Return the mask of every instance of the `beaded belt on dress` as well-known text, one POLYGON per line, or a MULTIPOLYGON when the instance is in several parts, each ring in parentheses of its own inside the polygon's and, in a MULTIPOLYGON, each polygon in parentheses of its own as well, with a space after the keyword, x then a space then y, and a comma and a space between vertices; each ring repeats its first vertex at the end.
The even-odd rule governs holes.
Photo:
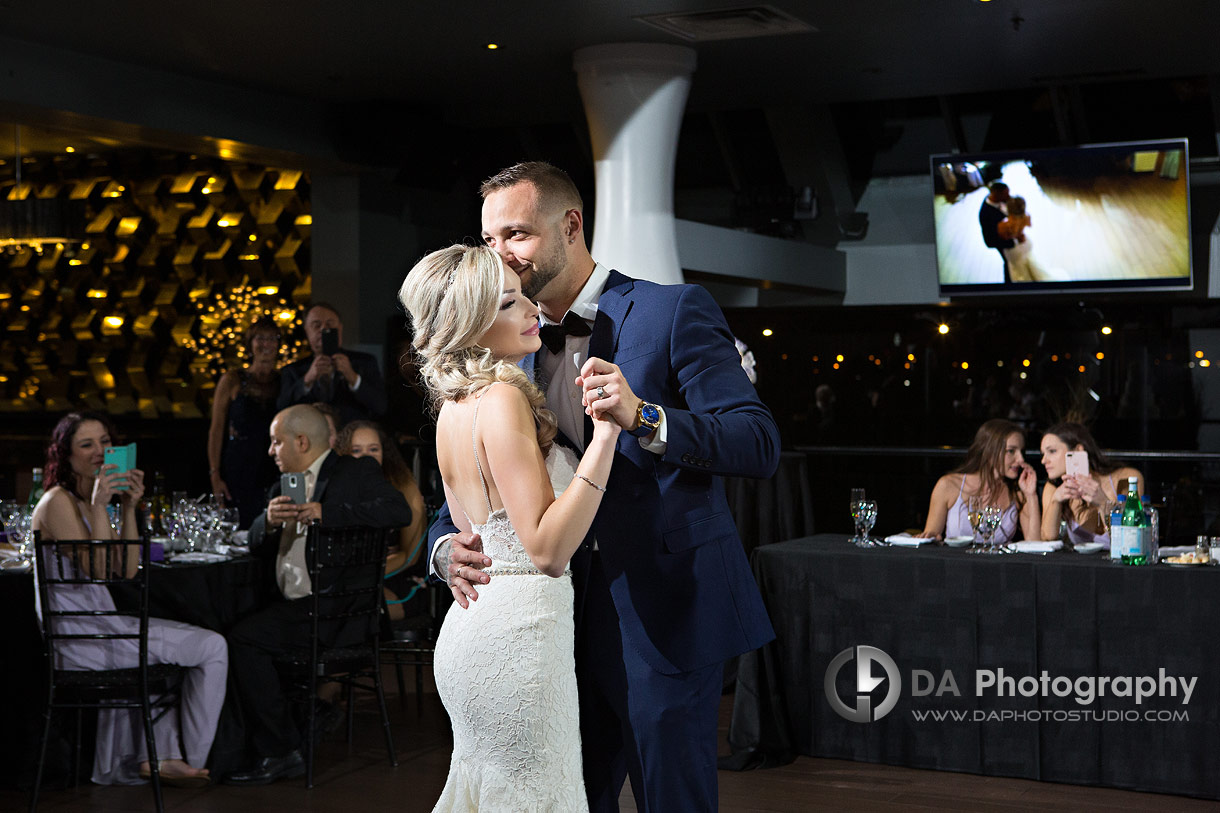
MULTIPOLYGON (((496 564, 482 571, 482 572, 490 576, 505 575, 548 575, 535 567, 523 565, 501 564, 496 564)), ((565 576, 571 576, 571 569, 566 569, 563 574, 565 576)))

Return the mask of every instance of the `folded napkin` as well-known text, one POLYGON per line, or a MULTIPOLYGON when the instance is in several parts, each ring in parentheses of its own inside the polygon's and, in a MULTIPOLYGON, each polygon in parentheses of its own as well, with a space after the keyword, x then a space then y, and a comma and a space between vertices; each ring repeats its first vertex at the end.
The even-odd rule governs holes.
POLYGON ((885 538, 885 542, 891 545, 915 547, 932 542, 932 539, 915 537, 905 531, 901 533, 892 535, 885 538))
POLYGON ((211 563, 227 561, 228 556, 218 553, 196 551, 194 552, 185 552, 174 555, 171 562, 178 563, 211 563))
POLYGON ((1176 556, 1195 552, 1195 546, 1172 546, 1170 547, 1160 547, 1158 550, 1158 557, 1163 558, 1170 556, 1176 556))
POLYGON ((225 554, 231 557, 236 556, 249 554, 249 550, 248 546, 240 545, 229 545, 219 544, 216 547, 218 553, 225 554))
POLYGON ((1047 553, 1057 551, 1063 548, 1063 542, 1059 540, 1044 541, 1030 540, 1008 543, 1008 546, 1020 553, 1047 553))

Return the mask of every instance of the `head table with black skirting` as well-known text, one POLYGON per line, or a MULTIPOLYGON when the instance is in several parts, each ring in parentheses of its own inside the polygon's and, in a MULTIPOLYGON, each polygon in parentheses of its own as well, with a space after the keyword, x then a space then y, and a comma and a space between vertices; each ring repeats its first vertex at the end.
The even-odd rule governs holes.
POLYGON ((1126 566, 1109 560, 1107 552, 1085 556, 1067 549, 1046 554, 978 555, 940 545, 857 548, 843 535, 821 534, 759 547, 750 558, 778 639, 741 659, 729 740, 734 752, 722 765, 739 768, 781 764, 803 755, 1220 799, 1220 648, 1210 645, 1220 601, 1220 567, 1126 566))

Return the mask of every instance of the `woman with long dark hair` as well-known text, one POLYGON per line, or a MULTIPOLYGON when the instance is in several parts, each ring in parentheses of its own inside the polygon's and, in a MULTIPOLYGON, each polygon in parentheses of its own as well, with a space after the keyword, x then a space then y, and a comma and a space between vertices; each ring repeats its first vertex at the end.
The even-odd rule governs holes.
POLYGON ((1062 422, 1049 428, 1041 440, 1042 461, 1049 479, 1042 492, 1042 536, 1047 539, 1059 539, 1061 521, 1066 521, 1068 539, 1073 545, 1097 542, 1109 543, 1108 515, 1119 494, 1126 494, 1127 478, 1136 476, 1140 493, 1144 491, 1143 475, 1136 469, 1118 464, 1108 459, 1086 427, 1078 423, 1062 422), (1087 476, 1068 474, 1066 470, 1066 454, 1069 450, 1087 453, 1089 472, 1087 476))
POLYGON ((387 554, 384 586, 388 613, 391 620, 396 621, 404 617, 404 603, 416 595, 423 595, 418 591, 426 575, 421 567, 416 567, 420 562, 422 550, 426 547, 426 533, 428 526, 428 515, 422 494, 414 477, 394 442, 379 424, 365 420, 357 420, 347 423, 339 434, 335 449, 341 454, 357 457, 370 456, 377 460, 390 483, 402 493, 411 509, 413 519, 411 525, 400 530, 397 547, 387 554))
MULTIPOLYGON (((143 494, 143 473, 136 469, 120 473, 113 464, 104 464, 104 448, 113 444, 115 435, 108 416, 98 413, 70 413, 57 423, 47 452, 46 491, 33 512, 32 527, 46 540, 139 539, 140 533, 135 508, 143 494), (107 507, 115 495, 120 495, 121 524, 118 533, 111 525, 107 507)), ((208 770, 204 767, 213 741, 226 689, 228 658, 224 637, 216 633, 176 621, 149 619, 149 663, 173 663, 189 669, 181 690, 179 712, 164 714, 154 725, 161 781, 170 785, 197 787, 209 784, 208 770)), ((99 711, 92 781, 102 784, 133 784, 150 775, 140 710, 117 709, 99 711)), ((80 618, 57 620, 59 632, 84 635, 133 632, 139 620, 128 617, 89 617, 83 614, 95 610, 113 611, 115 607, 108 590, 98 584, 57 585, 49 597, 52 608, 83 613, 80 618)), ((114 669, 136 667, 138 655, 134 640, 82 639, 59 645, 57 668, 81 670, 114 669)), ((139 563, 138 547, 132 545, 127 556, 128 577, 134 576, 139 563)), ((62 564, 65 572, 78 570, 76 557, 67 555, 62 564)))
POLYGON ((980 426, 961 466, 939 479, 932 493, 925 529, 916 536, 936 539, 973 535, 967 503, 971 497, 979 497, 1002 510, 1002 521, 993 539, 998 543, 1015 540, 1019 531, 1024 539, 1037 539, 1041 528, 1041 511, 1036 495, 1036 474, 1023 458, 1024 434, 1018 425, 1004 419, 992 419, 980 426))

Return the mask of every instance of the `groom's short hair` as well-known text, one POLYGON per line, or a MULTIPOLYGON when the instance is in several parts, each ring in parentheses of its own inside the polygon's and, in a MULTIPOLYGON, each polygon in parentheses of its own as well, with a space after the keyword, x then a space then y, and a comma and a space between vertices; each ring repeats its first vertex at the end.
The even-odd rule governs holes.
POLYGON ((989 188, 990 191, 994 193, 995 192, 1008 191, 1009 189, 1008 185, 1001 181, 997 181, 992 184, 989 188))
POLYGON ((516 164, 500 171, 483 182, 480 187, 481 197, 485 199, 491 194, 524 183, 530 183, 538 190, 540 202, 546 207, 583 210, 583 200, 577 187, 565 171, 543 161, 531 161, 516 164))

